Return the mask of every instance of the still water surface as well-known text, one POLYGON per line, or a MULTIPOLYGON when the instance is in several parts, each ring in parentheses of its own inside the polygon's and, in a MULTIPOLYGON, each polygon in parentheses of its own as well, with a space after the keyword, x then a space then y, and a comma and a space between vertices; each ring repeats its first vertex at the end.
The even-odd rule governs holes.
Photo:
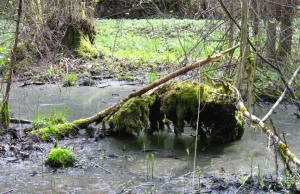
MULTIPOLYGON (((61 146, 74 150, 78 162, 76 168, 66 169, 54 174, 48 173, 41 175, 42 159, 51 148, 52 144, 42 144, 44 152, 37 152, 27 161, 23 162, 11 163, 4 160, 0 162, 0 193, 12 189, 17 193, 50 193, 54 190, 59 193, 116 193, 131 190, 135 193, 142 193, 155 190, 159 193, 169 193, 182 192, 189 189, 189 183, 185 182, 183 175, 193 167, 192 163, 194 151, 194 139, 189 135, 193 132, 187 129, 181 137, 176 137, 172 134, 167 132, 149 137, 139 136, 117 137, 109 137, 97 142, 86 138, 68 139, 60 142, 61 146), (147 171, 145 157, 143 150, 144 145, 149 152, 145 154, 154 154, 155 158, 154 179, 147 180, 147 171), (190 162, 188 162, 187 149, 191 152, 190 162), (35 176, 31 176, 33 171, 38 172, 35 176)), ((39 86, 30 86, 23 88, 13 88, 10 102, 15 118, 32 119, 37 111, 49 112, 54 108, 67 107, 67 116, 69 121, 80 118, 90 116, 100 111, 122 99, 140 86, 123 85, 118 82, 111 82, 109 87, 104 88, 88 87, 77 87, 65 88, 53 85, 39 86)), ((198 145, 196 165, 201 166, 203 174, 207 174, 218 171, 223 167, 227 173, 250 173, 250 154, 253 154, 253 172, 257 174, 257 166, 260 165, 263 173, 274 173, 274 152, 272 147, 268 150, 268 139, 259 129, 255 131, 249 127, 240 141, 224 145, 198 145)), ((286 132, 285 136, 291 151, 300 156, 299 136, 300 120, 293 115, 296 108, 291 105, 281 105, 276 111, 272 118, 280 132, 286 132)), ((256 106, 254 112, 258 116, 262 116, 267 112, 269 107, 264 104, 264 107, 256 106)), ((52 169, 44 168, 48 172, 52 169)), ((283 169, 282 164, 279 169, 283 169)))

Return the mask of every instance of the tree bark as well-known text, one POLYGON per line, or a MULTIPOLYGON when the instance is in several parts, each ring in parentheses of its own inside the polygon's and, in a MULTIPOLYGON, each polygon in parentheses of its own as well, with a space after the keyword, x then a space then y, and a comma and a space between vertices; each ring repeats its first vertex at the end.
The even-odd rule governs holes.
POLYGON ((293 0, 285 0, 285 3, 282 4, 281 13, 281 19, 280 17, 281 23, 280 32, 279 49, 279 53, 280 60, 284 60, 285 58, 291 54, 291 49, 292 41, 293 29, 292 24, 294 9, 294 5, 293 0))
POLYGON ((248 19, 248 0, 242 0, 241 14, 242 16, 241 34, 240 41, 241 42, 240 47, 240 56, 241 58, 237 73, 236 80, 235 84, 238 90, 242 89, 241 88, 242 82, 244 75, 246 63, 248 52, 247 44, 248 32, 248 27, 247 23, 248 19))
POLYGON ((11 59, 9 65, 9 71, 6 89, 4 98, 3 103, 0 109, 2 109, 0 112, 1 112, 0 119, 0 124, 1 122, 4 126, 4 128, 7 128, 9 124, 9 111, 8 104, 9 98, 12 82, 13 73, 16 61, 16 54, 18 42, 19 35, 19 31, 21 19, 22 11, 22 5, 23 1, 21 0, 19 0, 18 12, 17 19, 16 27, 14 44, 13 48, 11 52, 11 59))
POLYGON ((275 49, 276 43, 276 18, 275 20, 276 11, 274 2, 267 2, 266 5, 267 14, 266 12, 267 28, 267 58, 271 60, 271 61, 275 61, 276 53, 275 49))

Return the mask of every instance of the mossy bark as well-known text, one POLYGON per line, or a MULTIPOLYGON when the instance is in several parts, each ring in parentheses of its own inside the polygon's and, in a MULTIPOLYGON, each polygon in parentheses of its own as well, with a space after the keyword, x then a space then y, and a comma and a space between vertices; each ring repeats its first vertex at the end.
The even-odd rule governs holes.
POLYGON ((99 53, 95 47, 93 46, 93 42, 95 38, 95 34, 96 34, 94 27, 92 24, 90 24, 88 20, 80 19, 82 20, 78 21, 71 19, 71 22, 67 29, 66 33, 62 41, 62 45, 63 45, 72 53, 77 57, 79 57, 87 59, 91 59, 99 57, 99 53))
POLYGON ((0 108, 0 122, 4 128, 7 128, 9 124, 9 109, 8 102, 4 102, 0 108))

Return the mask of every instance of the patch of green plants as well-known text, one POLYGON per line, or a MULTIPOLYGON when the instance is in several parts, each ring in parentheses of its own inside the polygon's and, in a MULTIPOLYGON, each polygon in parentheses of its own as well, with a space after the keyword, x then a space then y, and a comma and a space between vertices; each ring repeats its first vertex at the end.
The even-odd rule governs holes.
POLYGON ((39 112, 35 113, 33 122, 32 123, 32 129, 35 130, 39 129, 54 126, 52 125, 62 124, 66 122, 66 107, 61 108, 63 109, 52 109, 50 115, 48 115, 45 113, 39 112))
POLYGON ((59 148, 54 148, 48 153, 47 158, 46 164, 52 167, 60 168, 64 168, 72 166, 76 160, 75 161, 75 156, 73 152, 67 149, 59 148))
POLYGON ((148 73, 148 79, 149 83, 151 83, 155 81, 156 79, 156 72, 152 71, 154 70, 152 68, 148 73))
POLYGON ((263 178, 261 172, 261 168, 259 164, 258 167, 258 176, 257 174, 259 184, 262 189, 264 186, 265 186, 263 178))
MULTIPOLYGON (((216 47, 218 47, 224 33, 220 30, 216 30, 212 34, 209 30, 211 29, 205 27, 209 21, 201 20, 188 20, 166 19, 156 19, 124 20, 113 20, 101 19, 96 21, 97 30, 96 47, 103 52, 103 54, 126 60, 131 64, 140 66, 141 65, 155 64, 159 63, 170 64, 179 64, 181 58, 187 53, 195 47, 191 52, 190 55, 194 59, 198 59, 204 56, 208 56, 214 54, 216 47), (204 33, 206 36, 205 41, 200 42, 199 32, 204 33)), ((218 25, 219 21, 213 21, 218 25)))
POLYGON ((51 114, 49 115, 39 112, 35 114, 34 119, 32 123, 32 130, 29 134, 34 135, 36 134, 40 136, 43 141, 49 141, 51 135, 58 139, 59 139, 69 133, 70 129, 72 129, 72 125, 69 123, 67 123, 67 121, 65 117, 66 113, 66 109, 65 107, 59 110, 55 109, 51 109, 51 114))
POLYGON ((77 85, 76 84, 77 74, 74 72, 71 73, 66 75, 65 74, 64 80, 64 84, 62 84, 66 87, 69 87, 77 85))
POLYGON ((197 170, 198 182, 198 192, 201 193, 201 175, 202 171, 200 166, 197 166, 197 170))
POLYGON ((190 162, 190 151, 188 147, 186 150, 188 162, 187 167, 187 173, 188 171, 188 170, 190 162))

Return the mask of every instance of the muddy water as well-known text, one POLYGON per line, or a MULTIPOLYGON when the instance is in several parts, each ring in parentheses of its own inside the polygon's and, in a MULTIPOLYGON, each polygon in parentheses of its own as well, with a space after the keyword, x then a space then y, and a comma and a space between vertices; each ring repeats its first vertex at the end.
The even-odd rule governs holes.
MULTIPOLYGON (((18 160, 14 161, 13 157, 0 159, 0 193, 10 191, 15 193, 125 193, 129 190, 133 193, 175 193, 192 192, 192 180, 190 174, 186 175, 193 167, 194 139, 189 135, 193 132, 187 129, 181 137, 176 137, 170 133, 156 134, 152 137, 134 136, 115 138, 109 137, 97 142, 84 137, 60 141, 60 146, 69 148, 75 152, 77 160, 76 167, 60 170, 53 173, 53 169, 42 167, 42 159, 51 148, 53 144, 41 144, 42 150, 37 150, 25 161, 18 160), (149 163, 151 163, 151 153, 155 158, 153 177, 150 168, 147 181, 147 163, 144 157, 150 155, 149 163), (186 152, 186 148, 190 149, 191 155, 189 160, 186 152), (42 176, 42 168, 45 172, 42 176)), ((121 99, 141 86, 120 85, 120 83, 110 83, 111 86, 104 88, 81 87, 63 88, 56 86, 38 86, 22 88, 14 88, 11 100, 11 107, 14 111, 14 117, 32 119, 34 114, 37 110, 44 111, 49 111, 53 108, 67 107, 67 114, 69 120, 90 116, 121 99)), ((198 145, 196 165, 202 168, 202 176, 208 176, 212 174, 219 174, 220 169, 224 168, 227 174, 234 173, 250 173, 250 154, 253 154, 253 173, 257 173, 257 166, 261 165, 262 173, 274 173, 273 149, 268 150, 268 139, 258 128, 256 132, 249 127, 241 140, 230 144, 213 146, 207 145, 198 145)), ((300 157, 300 150, 298 133, 300 121, 293 116, 295 109, 292 105, 281 105, 272 117, 279 131, 286 132, 285 136, 291 151, 300 157)), ((255 115, 264 115, 268 107, 255 106, 255 115)))

